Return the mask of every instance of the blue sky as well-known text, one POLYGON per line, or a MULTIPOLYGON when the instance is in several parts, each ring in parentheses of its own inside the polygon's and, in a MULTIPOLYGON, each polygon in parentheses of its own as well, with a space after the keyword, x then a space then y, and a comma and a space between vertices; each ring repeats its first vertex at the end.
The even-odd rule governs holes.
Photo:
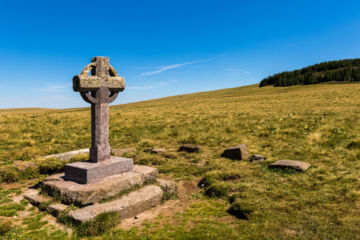
POLYGON ((240 1, 185 0, 149 1, 110 1, 106 0, 98 1, 36 1, 0 0, 0 108, 33 107, 65 108, 87 106, 78 94, 72 91, 72 77, 80 72, 93 56, 109 56, 111 63, 121 76, 125 77, 127 87, 113 104, 118 104, 187 93, 234 87, 257 83, 264 77, 281 71, 295 69, 323 61, 360 57, 360 1, 322 1, 288 1, 240 1))

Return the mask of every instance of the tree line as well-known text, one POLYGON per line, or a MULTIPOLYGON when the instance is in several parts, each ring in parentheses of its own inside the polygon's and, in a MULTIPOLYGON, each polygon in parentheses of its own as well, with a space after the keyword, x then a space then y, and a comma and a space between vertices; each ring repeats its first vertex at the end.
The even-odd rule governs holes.
POLYGON ((336 81, 347 82, 360 81, 360 59, 348 59, 344 60, 324 62, 297 70, 293 71, 287 71, 270 76, 264 79, 260 83, 260 87, 268 85, 281 86, 304 85, 315 84, 319 83, 336 81))

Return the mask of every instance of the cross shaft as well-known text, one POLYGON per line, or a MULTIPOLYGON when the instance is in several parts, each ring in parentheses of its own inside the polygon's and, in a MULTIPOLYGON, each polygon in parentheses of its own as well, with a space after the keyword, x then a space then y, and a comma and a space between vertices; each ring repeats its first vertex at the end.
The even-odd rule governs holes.
POLYGON ((98 163, 110 159, 109 128, 109 103, 115 100, 119 92, 124 90, 125 85, 124 82, 124 78, 118 76, 114 68, 109 63, 109 57, 93 57, 91 63, 84 68, 80 75, 76 75, 73 79, 73 86, 74 90, 79 92, 85 101, 91 104, 91 134, 92 138, 90 152, 90 162, 98 163), (91 72, 91 76, 87 75, 91 72))

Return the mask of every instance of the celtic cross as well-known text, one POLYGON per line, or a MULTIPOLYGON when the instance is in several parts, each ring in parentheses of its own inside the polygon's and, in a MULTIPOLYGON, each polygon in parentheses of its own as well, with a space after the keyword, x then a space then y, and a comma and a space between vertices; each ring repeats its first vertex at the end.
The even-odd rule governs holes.
POLYGON ((125 87, 124 78, 119 76, 115 70, 109 63, 109 57, 93 57, 91 63, 86 66, 79 75, 74 76, 73 81, 73 90, 80 93, 82 97, 86 102, 91 104, 91 139, 90 158, 90 162, 98 163, 110 159, 109 129, 109 104, 115 100, 119 92, 124 90, 125 87))

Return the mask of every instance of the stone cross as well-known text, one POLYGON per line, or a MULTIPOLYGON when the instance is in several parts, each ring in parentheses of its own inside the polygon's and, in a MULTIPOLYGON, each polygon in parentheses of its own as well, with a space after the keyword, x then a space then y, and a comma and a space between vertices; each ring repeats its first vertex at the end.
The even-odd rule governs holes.
POLYGON ((125 87, 124 78, 119 76, 115 70, 109 63, 109 57, 93 57, 91 63, 86 66, 79 75, 74 76, 73 81, 73 90, 80 93, 83 99, 87 102, 91 104, 91 139, 90 158, 90 162, 97 163, 110 159, 109 128, 109 111, 108 113, 109 104, 115 100, 119 92, 124 90, 125 87))

